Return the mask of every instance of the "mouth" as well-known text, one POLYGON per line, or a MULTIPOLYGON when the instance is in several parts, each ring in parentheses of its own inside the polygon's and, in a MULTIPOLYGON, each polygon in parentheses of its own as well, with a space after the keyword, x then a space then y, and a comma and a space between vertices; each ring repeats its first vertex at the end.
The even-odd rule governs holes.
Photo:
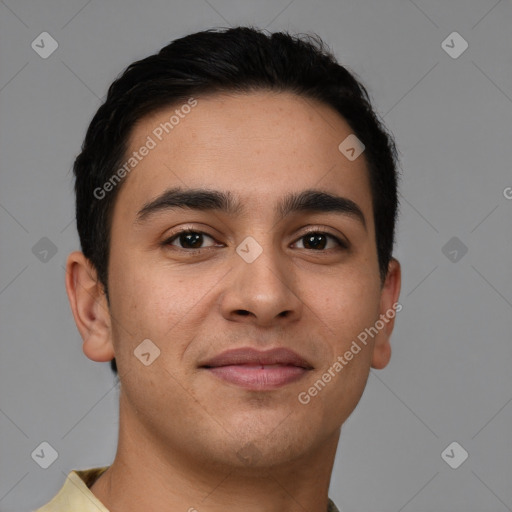
POLYGON ((260 351, 249 347, 247 348, 235 349, 224 352, 200 365, 200 367, 206 370, 212 375, 226 382, 240 386, 247 389, 258 390, 268 390, 275 389, 303 378, 313 368, 310 363, 291 350, 283 348, 278 348, 265 351, 260 351))

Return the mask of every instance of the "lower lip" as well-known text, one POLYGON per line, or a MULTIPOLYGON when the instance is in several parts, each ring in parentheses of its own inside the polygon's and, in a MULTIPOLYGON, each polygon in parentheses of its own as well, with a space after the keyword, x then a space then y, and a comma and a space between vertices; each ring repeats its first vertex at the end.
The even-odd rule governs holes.
POLYGON ((268 389, 274 389, 287 384, 298 380, 304 376, 308 370, 304 368, 293 366, 277 366, 261 368, 261 366, 235 365, 215 367, 206 369, 223 380, 249 389, 263 390, 268 389))

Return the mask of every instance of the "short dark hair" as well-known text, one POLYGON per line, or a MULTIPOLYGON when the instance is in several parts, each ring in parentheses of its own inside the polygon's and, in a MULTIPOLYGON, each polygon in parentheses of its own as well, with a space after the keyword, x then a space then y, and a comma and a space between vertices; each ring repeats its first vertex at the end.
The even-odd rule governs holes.
MULTIPOLYGON (((365 147, 364 155, 368 166, 373 208, 380 277, 384 281, 393 250, 398 203, 397 180, 397 152, 393 138, 373 110, 368 92, 358 78, 339 63, 317 34, 292 35, 287 32, 266 33, 254 27, 246 26, 233 28, 213 28, 176 39, 155 54, 131 64, 109 87, 107 97, 90 122, 81 151, 74 163, 77 227, 83 253, 95 268, 108 300, 108 268, 111 221, 114 203, 122 183, 100 198, 94 193, 110 179, 125 160, 130 134, 135 123, 145 116, 190 98, 213 93, 234 92, 244 93, 263 90, 294 93, 305 98, 319 101, 332 108, 342 116, 365 147)), ((111 363, 115 372, 116 367, 114 358, 111 363)))

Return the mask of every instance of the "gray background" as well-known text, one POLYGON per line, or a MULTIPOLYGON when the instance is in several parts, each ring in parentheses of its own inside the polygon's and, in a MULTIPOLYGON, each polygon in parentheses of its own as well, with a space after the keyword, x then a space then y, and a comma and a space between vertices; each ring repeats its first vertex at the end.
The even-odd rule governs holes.
MULTIPOLYGON (((370 0, 344 1, 268 0, 257 2, 228 0, 152 1, 91 0, 45 1, 4 0, 0 2, 0 143, 1 165, 0 212, 0 318, 1 340, 0 375, 0 511, 23 511, 42 505, 57 492, 69 470, 110 464, 115 454, 118 422, 118 387, 108 365, 90 362, 81 351, 81 341, 70 312, 64 286, 64 267, 67 253, 79 247, 74 222, 71 166, 87 126, 111 82, 130 62, 151 54, 176 37, 214 26, 253 24, 272 31, 317 32, 333 49, 340 62, 357 73, 370 90, 376 108, 395 137, 402 157, 401 213, 396 254, 403 264, 402 312, 398 316, 391 363, 386 370, 372 371, 361 403, 344 426, 329 493, 342 511, 504 511, 512 509, 512 345, 510 340, 512 309, 512 199, 512 134, 512 5, 511 1, 370 0), (47 469, 40 468, 30 454, 45 440, 58 452, 58 459, 47 469), (470 454, 458 469, 452 469, 440 455, 455 440, 470 454), (60 46, 45 60, 30 45, 45 30, 60 46), (454 30, 470 44, 458 58, 452 58, 441 45, 454 30), (38 242, 46 236, 58 251, 43 255, 49 241, 38 242)), ((447 40, 456 52, 460 42, 447 40)), ((459 447, 449 455, 457 461, 459 447)))

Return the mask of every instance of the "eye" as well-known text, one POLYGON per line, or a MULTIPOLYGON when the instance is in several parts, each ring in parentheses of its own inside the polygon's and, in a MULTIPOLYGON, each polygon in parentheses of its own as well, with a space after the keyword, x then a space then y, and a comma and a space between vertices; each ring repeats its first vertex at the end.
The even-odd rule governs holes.
POLYGON ((213 246, 214 244, 207 246, 202 246, 206 239, 214 241, 212 237, 203 232, 199 231, 191 230, 184 230, 180 232, 167 239, 162 243, 166 246, 170 245, 173 246, 177 246, 182 249, 200 249, 213 246))
MULTIPOLYGON (((207 234, 201 231, 189 229, 184 229, 164 241, 162 245, 175 247, 185 250, 198 250, 216 246, 214 238, 207 234), (211 242, 207 245, 203 245, 209 240, 211 242)), ((348 243, 336 236, 321 230, 311 230, 300 237, 294 245, 302 243, 302 247, 297 248, 322 252, 331 249, 348 249, 348 243)))
POLYGON ((336 236, 320 230, 313 230, 299 237, 298 243, 303 240, 303 247, 298 247, 304 249, 320 251, 327 249, 339 248, 344 249, 348 248, 348 244, 336 236), (329 241, 331 241, 331 247, 326 247, 329 245, 329 241))

